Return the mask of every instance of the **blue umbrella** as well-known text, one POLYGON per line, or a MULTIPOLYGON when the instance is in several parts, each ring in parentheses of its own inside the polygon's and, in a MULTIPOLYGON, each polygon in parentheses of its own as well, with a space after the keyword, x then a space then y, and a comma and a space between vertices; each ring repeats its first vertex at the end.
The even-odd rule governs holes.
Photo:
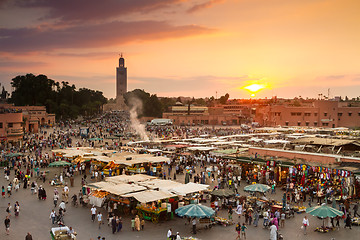
POLYGON ((203 205, 197 204, 191 204, 179 208, 175 210, 175 213, 181 217, 185 216, 188 217, 192 217, 203 218, 210 217, 215 214, 215 211, 211 208, 203 205))

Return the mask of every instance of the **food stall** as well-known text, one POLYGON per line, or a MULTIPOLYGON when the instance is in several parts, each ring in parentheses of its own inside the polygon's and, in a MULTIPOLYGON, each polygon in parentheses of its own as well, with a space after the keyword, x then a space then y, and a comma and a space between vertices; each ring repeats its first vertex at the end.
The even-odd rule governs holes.
POLYGON ((76 238, 76 233, 70 235, 68 234, 69 228, 70 227, 64 226, 62 227, 57 227, 51 228, 50 233, 51 239, 54 240, 75 240, 76 238))
POLYGON ((138 211, 138 215, 142 218, 146 220, 150 220, 154 223, 158 223, 159 221, 167 219, 167 213, 172 211, 170 205, 165 202, 161 203, 161 199, 162 200, 178 197, 176 195, 166 191, 148 190, 144 191, 122 195, 122 197, 127 197, 127 198, 131 197, 136 199, 139 203, 136 208, 138 211))

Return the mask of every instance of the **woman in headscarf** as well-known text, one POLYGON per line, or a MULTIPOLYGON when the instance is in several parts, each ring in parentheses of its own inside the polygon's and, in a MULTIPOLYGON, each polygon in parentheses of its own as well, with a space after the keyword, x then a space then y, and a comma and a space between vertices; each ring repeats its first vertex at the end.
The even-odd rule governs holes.
POLYGON ((138 215, 136 215, 135 220, 135 229, 138 231, 140 231, 140 220, 138 215))

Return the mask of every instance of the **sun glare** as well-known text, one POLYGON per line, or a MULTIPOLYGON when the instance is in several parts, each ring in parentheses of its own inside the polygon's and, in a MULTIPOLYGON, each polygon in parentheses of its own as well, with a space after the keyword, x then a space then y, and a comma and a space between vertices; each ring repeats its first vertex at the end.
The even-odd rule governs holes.
POLYGON ((265 85, 263 84, 253 84, 249 85, 243 88, 246 89, 252 93, 255 93, 265 88, 265 85))

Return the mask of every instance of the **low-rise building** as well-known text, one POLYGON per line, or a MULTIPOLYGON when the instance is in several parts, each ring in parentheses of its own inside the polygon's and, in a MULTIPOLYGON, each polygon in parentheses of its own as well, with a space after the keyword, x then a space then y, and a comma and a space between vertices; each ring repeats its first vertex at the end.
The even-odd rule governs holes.
POLYGON ((12 142, 17 142, 22 139, 23 135, 24 134, 22 125, 23 121, 23 115, 21 110, 19 109, 8 108, 9 104, 5 104, 5 105, 0 106, 0 138, 1 142, 5 141, 12 142))

